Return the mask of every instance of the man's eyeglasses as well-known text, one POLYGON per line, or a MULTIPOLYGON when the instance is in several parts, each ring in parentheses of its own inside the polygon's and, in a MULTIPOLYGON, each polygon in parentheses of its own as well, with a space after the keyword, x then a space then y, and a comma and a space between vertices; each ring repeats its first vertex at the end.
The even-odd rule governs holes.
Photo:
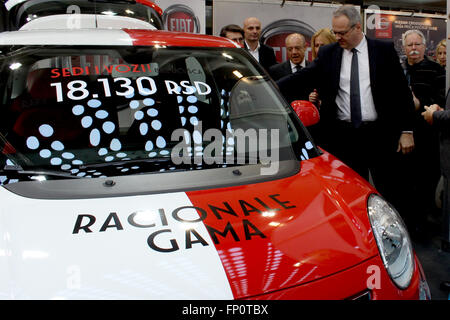
POLYGON ((350 27, 350 28, 345 31, 337 31, 331 30, 331 32, 333 35, 342 37, 344 36, 353 29, 356 25, 357 24, 355 24, 350 27))

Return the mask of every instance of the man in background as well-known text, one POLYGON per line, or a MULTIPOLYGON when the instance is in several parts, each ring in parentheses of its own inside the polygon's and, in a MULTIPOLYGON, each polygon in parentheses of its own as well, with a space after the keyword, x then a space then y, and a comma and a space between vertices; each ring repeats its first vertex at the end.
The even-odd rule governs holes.
POLYGON ((261 30, 261 23, 259 19, 255 17, 250 17, 245 19, 243 28, 244 32, 244 46, 255 59, 267 70, 273 65, 277 63, 274 50, 270 46, 260 43, 261 30))
POLYGON ((239 26, 235 24, 230 24, 223 27, 220 32, 220 36, 223 37, 227 38, 236 42, 243 47, 244 45, 244 30, 239 26))
POLYGON ((440 212, 435 204, 435 191, 441 175, 439 168, 439 141, 437 129, 425 121, 420 114, 425 111, 424 106, 429 106, 435 104, 444 105, 445 100, 445 70, 437 63, 425 55, 426 47, 426 40, 424 34, 419 30, 408 30, 403 34, 402 43, 406 57, 402 64, 410 87, 413 94, 415 105, 414 130, 415 149, 409 156, 402 158, 402 180, 404 185, 405 195, 409 200, 404 202, 407 206, 404 211, 413 213, 404 219, 413 237, 416 236, 416 240, 427 240, 427 216, 433 218, 440 212))
POLYGON ((282 63, 271 66, 269 70, 269 73, 275 81, 285 76, 296 72, 300 70, 304 67, 309 64, 309 61, 306 61, 305 57, 306 45, 306 41, 303 35, 298 33, 292 33, 286 37, 285 42, 287 53, 288 60, 282 63))
MULTIPOLYGON (((442 205, 443 225, 443 230, 442 249, 450 253, 450 96, 448 93, 445 109, 442 109, 439 105, 435 104, 429 106, 425 106, 422 115, 425 121, 437 129, 439 133, 440 147, 440 168, 444 179, 444 189, 442 205)), ((426 167, 421 170, 427 171, 432 168, 426 167)))
MULTIPOLYGON (((280 79, 285 76, 298 72, 303 68, 307 66, 310 62, 305 60, 306 41, 303 35, 298 33, 292 33, 286 37, 285 42, 286 47, 287 51, 288 60, 282 63, 277 64, 270 67, 268 71, 271 76, 275 81, 280 79)), ((313 91, 309 88, 303 86, 298 88, 290 94, 285 96, 286 100, 289 102, 296 100, 309 100, 309 94, 313 91)))

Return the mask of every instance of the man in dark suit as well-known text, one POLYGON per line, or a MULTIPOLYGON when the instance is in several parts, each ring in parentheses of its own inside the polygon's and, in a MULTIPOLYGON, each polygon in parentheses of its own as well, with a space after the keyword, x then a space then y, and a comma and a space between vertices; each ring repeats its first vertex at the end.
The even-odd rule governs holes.
POLYGON ((267 70, 273 65, 277 63, 275 55, 273 48, 262 43, 260 43, 261 29, 261 24, 260 20, 254 17, 250 17, 245 19, 243 28, 244 30, 244 38, 245 36, 244 46, 261 65, 267 70))
POLYGON ((368 180, 369 170, 376 188, 388 200, 396 206, 397 199, 396 194, 401 192, 395 182, 396 164, 400 152, 404 154, 411 152, 414 148, 413 129, 414 105, 412 96, 393 44, 377 40, 372 40, 365 37, 362 31, 360 12, 350 5, 343 5, 333 13, 332 28, 338 42, 321 47, 317 58, 310 65, 299 72, 283 78, 277 82, 283 94, 288 94, 300 87, 313 85, 317 89, 322 101, 320 109, 321 120, 319 137, 315 137, 319 145, 339 158, 362 176, 368 180))
MULTIPOLYGON (((440 136, 440 154, 441 170, 444 182, 444 188, 442 209, 443 219, 443 230, 442 249, 445 251, 450 252, 450 96, 448 91, 447 96, 445 110, 435 104, 430 106, 425 106, 422 115, 429 124, 438 128, 440 136)), ((440 287, 443 290, 450 292, 450 280, 442 281, 440 287)))
MULTIPOLYGON (((422 114, 426 122, 433 126, 439 131, 440 149, 440 166, 444 181, 444 187, 442 211, 443 215, 443 235, 442 248, 446 251, 450 252, 450 96, 447 92, 447 98, 445 108, 445 110, 440 107, 436 104, 429 106, 424 106, 425 111, 422 114)), ((421 170, 427 171, 434 168, 426 167, 421 170)), ((450 289, 450 283, 449 281, 446 288, 450 289)))
POLYGON ((300 70, 305 66, 309 65, 309 61, 305 60, 306 43, 305 39, 303 35, 298 33, 292 33, 286 37, 285 42, 287 53, 288 60, 282 63, 271 66, 269 70, 269 73, 274 80, 277 80, 285 76, 296 72, 300 70))
MULTIPOLYGON (((278 80, 283 77, 299 71, 303 68, 307 66, 310 62, 305 60, 306 42, 304 36, 298 33, 292 33, 286 37, 285 42, 287 52, 288 60, 282 63, 276 64, 270 67, 268 71, 271 76, 274 80, 278 80)), ((309 100, 309 95, 312 90, 308 88, 304 87, 305 88, 298 88, 294 93, 294 95, 284 96, 289 103, 295 100, 309 100)))

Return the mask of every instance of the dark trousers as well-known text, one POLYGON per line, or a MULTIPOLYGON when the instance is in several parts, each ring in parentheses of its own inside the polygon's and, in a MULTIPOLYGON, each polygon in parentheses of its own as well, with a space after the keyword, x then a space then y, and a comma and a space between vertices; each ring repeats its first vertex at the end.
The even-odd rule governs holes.
POLYGON ((436 205, 435 200, 435 191, 441 175, 439 161, 439 146, 436 139, 429 139, 428 143, 423 139, 417 139, 415 133, 415 149, 409 154, 399 156, 399 181, 402 192, 399 196, 401 199, 398 210, 403 213, 403 217, 412 236, 419 235, 425 236, 429 233, 439 234, 439 230, 428 222, 427 216, 435 217, 439 215, 439 210, 436 205))
POLYGON ((444 175, 443 178, 443 187, 444 187, 442 207, 443 219, 443 247, 446 251, 450 252, 450 179, 444 175))
POLYGON ((426 159, 415 151, 410 154, 402 157, 400 164, 400 168, 401 180, 403 185, 403 189, 409 199, 409 205, 408 209, 412 215, 409 219, 411 224, 415 225, 417 227, 423 227, 426 222, 428 215, 434 216, 439 214, 439 210, 436 206, 435 199, 435 193, 440 177, 439 159, 433 159, 431 156, 426 159))
POLYGON ((398 137, 388 134, 383 126, 377 122, 365 122, 358 128, 354 128, 350 123, 342 121, 336 121, 331 131, 328 131, 326 142, 323 147, 328 151, 333 154, 367 180, 369 180, 369 171, 375 187, 385 199, 397 207, 401 200, 398 195, 399 191, 397 174, 398 156, 396 152, 398 137))

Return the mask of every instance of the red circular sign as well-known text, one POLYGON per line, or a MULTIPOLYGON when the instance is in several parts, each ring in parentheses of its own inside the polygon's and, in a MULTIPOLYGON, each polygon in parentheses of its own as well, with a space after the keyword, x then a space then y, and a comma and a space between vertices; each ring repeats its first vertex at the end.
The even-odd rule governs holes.
POLYGON ((167 27, 169 31, 186 32, 190 33, 194 33, 195 29, 195 20, 193 16, 187 13, 183 12, 178 11, 180 12, 174 12, 168 15, 167 23, 168 23, 167 27))

